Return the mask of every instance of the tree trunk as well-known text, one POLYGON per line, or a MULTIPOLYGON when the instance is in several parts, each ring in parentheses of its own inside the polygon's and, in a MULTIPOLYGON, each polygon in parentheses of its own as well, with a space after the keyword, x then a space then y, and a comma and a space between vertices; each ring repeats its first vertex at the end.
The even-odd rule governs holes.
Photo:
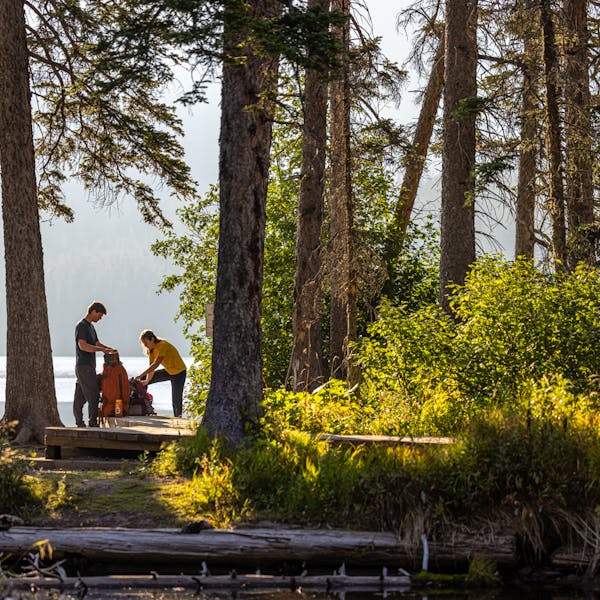
POLYGON ((552 224, 552 246, 555 263, 562 267, 566 266, 566 239, 565 216, 564 173, 561 145, 561 129, 558 99, 558 75, 559 67, 550 0, 541 0, 540 9, 540 16, 543 33, 543 51, 546 94, 546 140, 550 177, 549 201, 552 224))
POLYGON ((583 261, 590 265, 594 265, 594 242, 590 229, 594 219, 594 210, 592 162, 592 126, 589 110, 591 105, 587 17, 587 0, 566 0, 564 4, 566 35, 566 83, 564 87, 566 104, 565 115, 567 207, 568 241, 568 260, 569 268, 574 269, 578 262, 583 261))
POLYGON ((532 35, 528 35, 525 40, 523 53, 525 61, 525 65, 523 69, 523 84, 521 114, 521 133, 516 208, 515 257, 522 257, 533 260, 535 243, 535 221, 536 187, 538 148, 538 82, 540 55, 537 41, 532 35))
MULTIPOLYGON (((321 238, 323 219, 323 202, 326 155, 327 108, 327 87, 326 74, 313 69, 307 69, 305 78, 304 101, 304 118, 302 148, 302 167, 298 213, 295 270, 293 318, 293 346, 290 367, 291 384, 294 391, 312 391, 323 382, 321 310, 322 300, 322 279, 321 238)), ((307 7, 328 10, 330 0, 310 0, 307 7)))
POLYGON ((38 211, 30 98, 28 56, 23 5, 22 0, 4 0, 0 5, 0 123, 0 163, 6 275, 7 335, 6 397, 4 422, 19 421, 17 442, 37 441, 42 443, 45 425, 62 426, 57 409, 44 279, 43 256, 38 211))
POLYGON ((425 92, 410 151, 406 158, 406 167, 400 190, 400 194, 395 208, 394 215, 386 241, 385 260, 389 269, 398 259, 410 220, 411 213, 414 206, 425 162, 444 85, 445 52, 444 35, 442 31, 442 36, 432 63, 431 72, 425 92))
POLYGON ((449 299, 450 289, 453 284, 463 284, 469 267, 475 258, 474 196, 475 186, 475 130, 476 110, 469 104, 475 99, 477 92, 476 74, 477 62, 477 4, 476 0, 448 0, 446 7, 446 35, 444 109, 444 133, 442 167, 442 199, 440 277, 440 302, 445 311, 450 312, 449 299))
MULTIPOLYGON (((275 93, 278 57, 262 56, 254 52, 235 25, 239 16, 231 13, 226 15, 224 36, 226 53, 239 59, 224 61, 222 84, 219 174, 220 188, 220 228, 213 331, 212 377, 203 423, 210 435, 223 437, 234 444, 240 443, 247 434, 247 425, 258 420, 263 394, 261 346, 261 313, 266 199, 272 126, 272 99, 269 95, 275 93)), ((251 0, 244 5, 252 18, 268 18, 276 15, 282 5, 276 0, 251 0)))
MULTIPOLYGON (((330 90, 331 132, 331 170, 330 205, 329 209, 331 249, 329 260, 331 295, 330 336, 330 376, 351 381, 356 377, 350 363, 349 346, 356 338, 356 275, 352 191, 351 180, 350 129, 349 50, 350 23, 348 19, 343 26, 333 28, 339 42, 342 54, 342 67, 340 77, 332 82, 330 90)), ((331 8, 350 16, 350 0, 333 0, 331 8)))

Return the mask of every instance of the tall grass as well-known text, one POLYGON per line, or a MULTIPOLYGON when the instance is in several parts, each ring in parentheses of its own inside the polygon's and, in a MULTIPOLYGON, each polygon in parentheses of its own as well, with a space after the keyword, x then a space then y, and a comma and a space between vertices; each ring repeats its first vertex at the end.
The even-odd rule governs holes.
POLYGON ((303 432, 288 431, 257 439, 252 445, 234 451, 207 439, 202 431, 193 439, 160 456, 154 466, 158 473, 181 472, 191 474, 197 513, 224 525, 233 521, 267 519, 308 526, 325 526, 360 529, 392 530, 407 538, 417 539, 424 530, 433 537, 459 525, 476 530, 479 523, 492 519, 517 531, 540 554, 549 535, 566 539, 574 533, 567 516, 585 516, 589 523, 595 522, 594 510, 600 511, 600 443, 597 424, 577 419, 565 426, 535 417, 506 416, 497 410, 473 422, 470 429, 459 437, 456 444, 443 447, 387 447, 332 445, 303 432))

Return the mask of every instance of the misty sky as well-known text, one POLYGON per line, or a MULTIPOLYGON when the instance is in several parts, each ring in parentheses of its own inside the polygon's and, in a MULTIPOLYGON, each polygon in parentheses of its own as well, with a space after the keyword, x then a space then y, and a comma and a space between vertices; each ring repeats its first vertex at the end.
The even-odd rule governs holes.
MULTIPOLYGON (((170 293, 156 294, 157 288, 163 276, 172 272, 173 267, 165 261, 152 255, 149 246, 160 236, 159 231, 143 223, 132 202, 124 201, 121 206, 109 209, 91 206, 84 192, 74 182, 65 189, 68 204, 76 210, 75 223, 67 224, 59 220, 42 224, 48 306, 53 353, 57 356, 74 354, 74 327, 91 301, 97 299, 106 303, 108 315, 96 326, 100 341, 119 349, 122 356, 141 354, 137 340, 141 329, 150 328, 176 345, 186 355, 190 349, 183 335, 181 322, 174 322, 178 304, 177 294, 170 293)), ((218 177, 218 127, 219 121, 218 88, 215 84, 211 92, 211 103, 179 110, 186 134, 183 143, 192 173, 203 193, 218 177)), ((368 0, 375 34, 383 36, 382 46, 387 55, 402 65, 407 58, 409 41, 404 31, 396 32, 395 25, 398 12, 408 3, 404 0, 394 3, 387 0, 368 0)), ((415 80, 406 85, 401 108, 390 107, 401 122, 406 123, 415 118, 417 110, 414 103, 414 90, 419 86, 415 80)), ((0 298, 0 354, 5 354, 6 324, 5 298, 3 293, 0 298)), ((171 219, 175 219, 175 202, 165 196, 163 210, 171 219)), ((3 261, 0 276, 4 282, 3 261)))

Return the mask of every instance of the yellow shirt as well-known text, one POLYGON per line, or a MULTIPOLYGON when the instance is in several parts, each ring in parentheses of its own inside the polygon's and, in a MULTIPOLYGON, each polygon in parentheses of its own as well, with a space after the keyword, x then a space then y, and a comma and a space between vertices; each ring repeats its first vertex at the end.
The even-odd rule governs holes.
POLYGON ((176 375, 187 369, 186 366, 179 353, 175 347, 172 344, 165 340, 161 340, 155 347, 151 349, 149 355, 150 363, 153 363, 158 357, 162 357, 161 366, 171 375, 176 375))

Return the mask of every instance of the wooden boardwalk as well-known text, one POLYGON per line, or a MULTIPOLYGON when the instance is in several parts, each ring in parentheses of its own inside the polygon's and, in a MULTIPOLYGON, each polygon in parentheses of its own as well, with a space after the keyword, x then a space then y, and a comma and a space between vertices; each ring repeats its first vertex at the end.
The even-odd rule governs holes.
POLYGON ((137 451, 158 451, 163 442, 171 441, 190 436, 194 433, 195 422, 191 420, 160 415, 153 416, 123 417, 118 418, 112 417, 104 420, 103 426, 94 428, 60 427, 46 427, 45 432, 45 456, 49 459, 62 459, 62 449, 66 447, 106 450, 137 451))
POLYGON ((400 436, 377 435, 359 434, 348 435, 323 433, 317 435, 318 439, 326 441, 335 444, 369 445, 392 446, 402 445, 421 446, 443 446, 453 444, 456 440, 450 437, 400 436))
MULTIPOLYGON (((176 440, 193 435, 197 421, 160 415, 152 416, 122 417, 110 417, 104 419, 101 427, 95 428, 60 427, 46 427, 45 432, 45 459, 61 460, 63 456, 63 449, 84 449, 96 451, 108 450, 113 451, 146 452, 155 452, 159 450, 163 442, 176 440)), ((445 437, 427 437, 368 435, 336 435, 323 433, 315 436, 332 444, 370 445, 381 445, 442 446, 454 443, 454 439, 445 437)))

